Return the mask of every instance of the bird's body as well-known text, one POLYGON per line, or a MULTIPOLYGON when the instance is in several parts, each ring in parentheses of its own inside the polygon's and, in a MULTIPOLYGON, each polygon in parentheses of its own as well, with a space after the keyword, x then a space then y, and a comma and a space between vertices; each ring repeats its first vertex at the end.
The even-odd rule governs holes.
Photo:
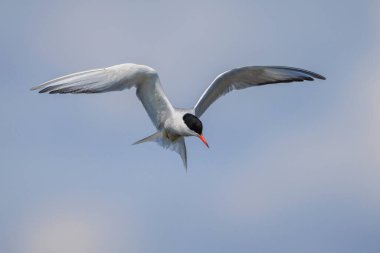
POLYGON ((180 109, 173 107, 163 91, 157 72, 153 69, 147 66, 128 63, 113 66, 111 67, 80 72, 54 79, 38 86, 32 88, 32 90, 39 90, 40 93, 49 93, 53 94, 58 93, 99 93, 113 91, 119 91, 136 87, 136 94, 142 103, 153 124, 155 125, 157 132, 135 143, 137 144, 149 141, 155 141, 165 148, 169 148, 180 154, 185 167, 187 167, 187 162, 186 147, 184 137, 193 136, 198 136, 207 147, 208 145, 202 134, 203 126, 199 118, 213 102, 223 95, 232 90, 267 84, 306 81, 310 81, 315 80, 312 78, 326 79, 322 76, 306 70, 286 67, 259 67, 253 66, 238 68, 225 72, 218 76, 206 90, 193 108, 187 109, 180 109))

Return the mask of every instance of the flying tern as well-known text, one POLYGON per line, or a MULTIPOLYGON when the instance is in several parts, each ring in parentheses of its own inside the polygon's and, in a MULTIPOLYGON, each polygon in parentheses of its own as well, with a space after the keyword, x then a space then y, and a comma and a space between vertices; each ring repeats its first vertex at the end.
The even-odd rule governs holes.
POLYGON ((158 74, 153 68, 144 65, 140 65, 129 63, 104 68, 96 69, 79 72, 67 75, 54 79, 32 88, 32 90, 39 90, 39 93, 61 94, 72 93, 76 94, 81 93, 100 93, 114 91, 120 91, 134 87, 136 88, 136 95, 139 98, 157 131, 153 134, 134 143, 138 144, 151 141, 155 141, 162 146, 177 152, 181 157, 185 168, 187 168, 187 155, 185 141, 184 137, 197 136, 208 148, 208 144, 202 133, 203 125, 199 119, 211 104, 219 98, 233 90, 238 90, 250 87, 270 84, 309 81, 316 79, 320 79, 325 80, 325 77, 316 73, 306 70, 298 68, 279 66, 247 66, 233 69, 225 72, 216 77, 209 87, 203 93, 193 108, 187 109, 182 109, 174 107, 166 96, 160 82, 158 74))

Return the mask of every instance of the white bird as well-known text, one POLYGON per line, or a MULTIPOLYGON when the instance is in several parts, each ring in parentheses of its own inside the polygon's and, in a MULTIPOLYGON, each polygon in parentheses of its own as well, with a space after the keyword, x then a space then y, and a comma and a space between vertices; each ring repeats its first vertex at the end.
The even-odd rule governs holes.
POLYGON ((233 90, 237 90, 255 86, 278 83, 283 83, 307 81, 313 81, 315 78, 325 80, 325 77, 307 70, 297 68, 277 66, 249 66, 233 69, 225 72, 216 77, 215 79, 202 95, 194 107, 189 109, 181 109, 173 107, 163 91, 157 72, 148 66, 127 63, 104 68, 96 69, 75 73, 54 79, 32 88, 32 90, 39 90, 39 93, 48 93, 52 94, 61 93, 98 93, 114 91, 119 91, 135 87, 137 96, 142 103, 151 120, 157 129, 155 133, 134 143, 137 144, 150 141, 154 141, 164 147, 176 151, 181 157, 185 168, 187 168, 187 155, 184 137, 193 136, 197 136, 208 148, 208 144, 202 134, 203 125, 199 119, 209 106, 220 97, 233 90))

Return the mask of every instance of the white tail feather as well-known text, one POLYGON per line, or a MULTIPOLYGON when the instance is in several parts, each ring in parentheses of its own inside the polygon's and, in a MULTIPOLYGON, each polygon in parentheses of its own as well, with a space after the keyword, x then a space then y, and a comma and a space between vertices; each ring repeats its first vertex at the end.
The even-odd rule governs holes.
POLYGON ((187 157, 186 146, 184 138, 182 136, 173 141, 166 137, 166 136, 163 131, 159 131, 132 144, 133 145, 139 144, 147 142, 155 142, 157 143, 164 148, 169 149, 178 153, 181 157, 184 166, 186 171, 187 171, 187 157))

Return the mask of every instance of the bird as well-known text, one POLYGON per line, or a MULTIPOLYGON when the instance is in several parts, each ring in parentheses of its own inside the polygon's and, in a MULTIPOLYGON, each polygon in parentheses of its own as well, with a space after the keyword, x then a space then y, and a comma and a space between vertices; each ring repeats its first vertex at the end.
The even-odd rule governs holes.
POLYGON ((58 94, 81 94, 101 93, 136 88, 136 95, 141 102, 156 129, 154 133, 134 143, 139 144, 147 142, 155 142, 163 147, 177 152, 180 156, 187 172, 187 155, 185 137, 197 136, 208 148, 208 144, 202 133, 203 125, 200 118, 205 112, 217 99, 233 90, 239 90, 251 87, 271 84, 310 81, 315 79, 326 80, 324 76, 304 69, 281 66, 246 66, 232 69, 224 72, 217 76, 203 93, 193 108, 185 109, 174 107, 166 96, 161 84, 157 71, 148 66, 131 63, 125 63, 108 67, 89 70, 75 73, 56 78, 31 88, 31 90, 37 90, 41 93, 58 94))

